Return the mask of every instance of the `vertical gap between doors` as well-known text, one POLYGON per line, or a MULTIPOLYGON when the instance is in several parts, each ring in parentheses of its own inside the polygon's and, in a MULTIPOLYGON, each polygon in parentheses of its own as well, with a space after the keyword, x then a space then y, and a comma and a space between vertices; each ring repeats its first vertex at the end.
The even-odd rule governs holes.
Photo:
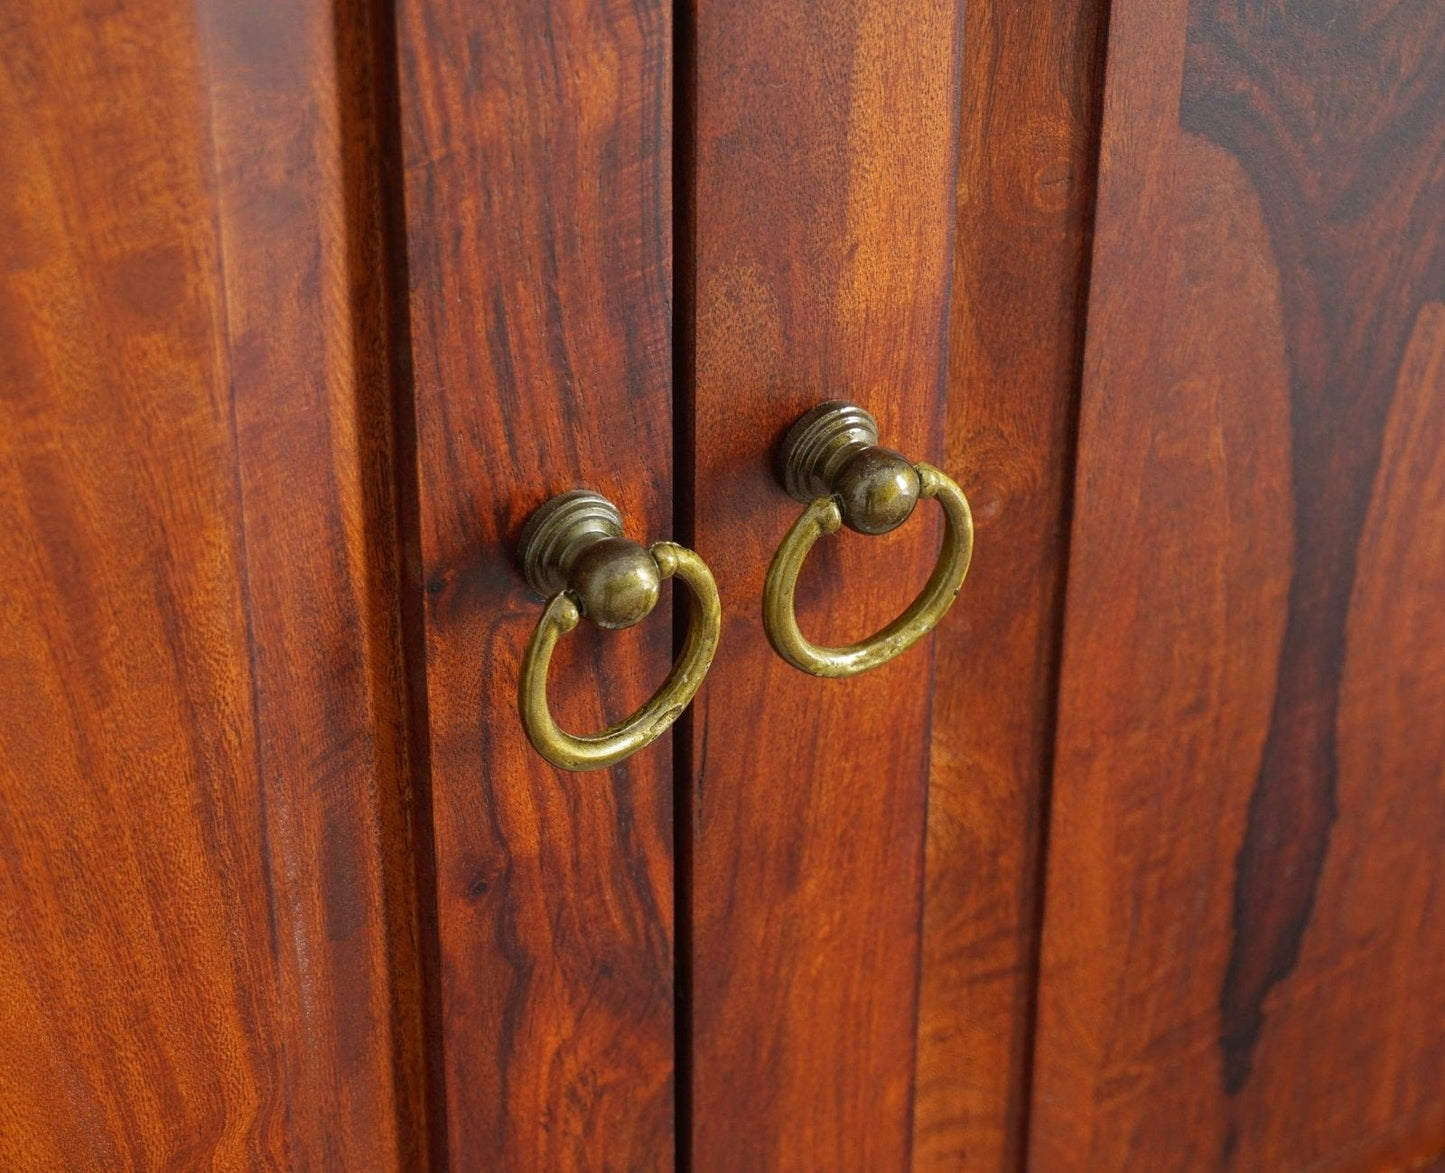
MULTIPOLYGON (((673 7, 672 64, 672 343, 674 531, 680 543, 696 549, 695 502, 696 450, 694 361, 695 353, 695 220, 694 195, 695 27, 691 0, 675 0, 673 7)), ((692 888, 695 716, 700 706, 695 702, 678 718, 673 736, 674 918, 674 1022, 675 1154, 678 1173, 691 1170, 692 1114, 692 888)), ((688 607, 674 607, 674 656, 680 654, 688 623, 688 607)))
POLYGON ((420 1038, 397 1039, 398 1067, 417 1065, 420 1071, 397 1070, 399 1086, 420 1080, 421 1119, 409 1122, 415 1137, 417 1167, 427 1173, 444 1173, 448 1166, 440 977, 441 973, 432 810, 429 720, 426 677, 425 616, 422 571, 417 433, 409 315, 409 280, 400 69, 400 40, 396 0, 370 0, 365 7, 370 24, 371 78, 383 250, 381 256, 385 341, 392 408, 392 463, 402 685, 405 694, 404 729, 406 772, 404 801, 407 843, 411 908, 397 919, 416 935, 406 946, 416 958, 413 972, 399 977, 393 1000, 415 999, 419 1005, 420 1038))
POLYGON ((1078 291, 1071 375, 1069 379, 1070 417, 1064 458, 1068 467, 1060 513, 1060 583, 1050 631, 1051 648, 1048 699, 1037 811, 1039 820, 1032 879, 1033 905, 1029 934, 1024 1035, 1027 1060, 1021 1077, 1018 1148, 1020 1173, 1029 1167, 1033 1089, 1037 1055, 1042 946, 1046 914, 1047 878, 1051 836, 1053 786, 1056 756, 1072 530, 1077 478, 1079 437, 1095 219, 1097 211, 1103 107, 1107 69, 1107 51, 1112 0, 1101 0, 1095 48, 1087 66, 1092 76, 1087 115, 1090 139, 1085 155, 1089 168, 1081 180, 1089 194, 1085 215, 1087 242, 1081 253, 1076 281, 1078 291))

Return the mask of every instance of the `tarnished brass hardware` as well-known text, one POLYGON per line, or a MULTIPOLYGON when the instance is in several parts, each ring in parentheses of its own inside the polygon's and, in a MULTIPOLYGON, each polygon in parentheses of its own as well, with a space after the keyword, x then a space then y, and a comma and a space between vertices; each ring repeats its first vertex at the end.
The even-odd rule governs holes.
POLYGON ((863 409, 839 400, 818 404, 797 421, 785 437, 781 452, 780 480, 790 496, 808 505, 781 543, 768 572, 763 597, 764 626, 773 647, 788 663, 819 677, 843 677, 862 673, 893 658, 931 631, 954 602, 967 572, 973 548, 973 523, 966 496, 953 480, 927 463, 912 463, 898 453, 878 446, 877 421, 863 409), (922 592, 899 617, 867 640, 840 648, 817 647, 803 636, 797 624, 794 597, 798 575, 810 549, 822 534, 834 533, 843 525, 863 534, 887 533, 907 520, 919 499, 936 498, 944 509, 946 525, 939 559, 922 592))
POLYGON ((519 713, 530 743, 553 765, 576 772, 614 765, 657 739, 689 704, 712 663, 720 635, 721 608, 713 576, 696 553, 665 540, 646 548, 623 537, 621 514, 608 500, 589 490, 575 490, 552 498, 532 515, 524 529, 518 550, 528 585, 549 601, 523 655, 518 692, 519 713), (559 638, 574 629, 583 614, 603 628, 624 628, 642 620, 654 609, 664 580, 675 575, 691 588, 690 624, 682 652, 660 689, 633 715, 593 736, 578 736, 562 731, 551 716, 546 693, 549 662, 559 638))

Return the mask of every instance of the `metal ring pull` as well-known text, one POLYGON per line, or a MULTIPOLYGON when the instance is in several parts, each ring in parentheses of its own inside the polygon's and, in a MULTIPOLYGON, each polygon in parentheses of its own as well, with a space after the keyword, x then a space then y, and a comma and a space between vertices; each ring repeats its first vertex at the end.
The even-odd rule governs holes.
POLYGON ((519 550, 525 577, 536 593, 549 600, 522 658, 518 697, 519 712, 529 741, 552 765, 575 771, 605 768, 630 756, 662 735, 692 700, 712 662, 720 635, 721 608, 713 576, 697 553, 665 540, 646 548, 623 537, 621 514, 607 499, 590 490, 575 490, 553 498, 532 515, 522 533, 519 550), (603 628, 621 629, 641 621, 655 608, 663 580, 675 575, 688 585, 692 596, 689 631, 681 654, 658 691, 635 714, 595 735, 577 736, 563 731, 552 718, 547 698, 547 671, 558 639, 575 628, 582 614, 603 628))
POLYGON ((842 401, 830 401, 813 408, 796 422, 785 437, 781 453, 781 481, 790 495, 808 505, 779 546, 766 577, 763 602, 764 625, 773 648, 791 665, 819 677, 853 676, 887 662, 930 632, 954 602, 967 572, 973 548, 973 523, 968 501, 956 482, 926 462, 914 464, 896 452, 878 446, 877 421, 863 409, 842 401), (867 640, 837 649, 816 646, 801 634, 795 614, 795 588, 803 562, 818 537, 835 532, 843 525, 863 534, 887 533, 907 520, 919 499, 936 498, 944 509, 946 525, 939 559, 922 592, 899 617, 867 640))

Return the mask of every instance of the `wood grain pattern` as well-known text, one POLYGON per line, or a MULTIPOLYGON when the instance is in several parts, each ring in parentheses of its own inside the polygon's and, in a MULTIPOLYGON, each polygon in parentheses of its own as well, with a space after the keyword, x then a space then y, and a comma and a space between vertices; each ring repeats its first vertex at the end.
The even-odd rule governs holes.
MULTIPOLYGON (((440 936, 449 1158, 452 1170, 661 1169, 672 1165, 673 1097, 671 748, 667 738, 610 771, 573 775, 549 767, 526 743, 515 708, 519 656, 542 611, 514 569, 515 541, 527 515, 556 492, 587 485, 616 501, 634 538, 671 537, 670 9, 655 0, 562 0, 550 4, 404 0, 398 7, 410 284, 440 936)), ((628 715, 666 675, 672 635, 666 604, 636 629, 604 634, 585 624, 562 643, 552 665, 551 700, 562 727, 585 732, 628 715)))
POLYGON ((321 3, 245 5, 216 0, 192 8, 74 1, 10 11, 0 24, 0 208, 0 486, 0 600, 5 645, 0 664, 0 848, 4 938, 0 956, 0 1160, 10 1170, 425 1168, 422 1047, 390 470, 390 399, 379 282, 376 165, 367 136, 371 41, 366 12, 321 3))
MULTIPOLYGON (((681 96, 693 134, 687 167, 689 283, 678 292, 695 386, 682 434, 697 450, 687 495, 695 502, 696 547, 713 568, 726 606, 722 650, 693 712, 692 769, 683 797, 690 851, 690 1158, 694 1170, 902 1169, 909 1165, 928 742, 930 650, 926 643, 878 670, 849 680, 815 680, 786 665, 768 648, 759 617, 763 578, 773 552, 800 509, 773 481, 771 450, 789 423, 818 400, 849 397, 878 415, 884 441, 919 460, 939 457, 950 280, 961 5, 944 0, 907 7, 871 0, 844 6, 702 0, 689 7, 689 92, 681 96)), ((858 640, 900 611, 922 586, 938 547, 938 512, 927 507, 889 538, 838 537, 815 548, 800 585, 800 620, 809 637, 834 642, 858 640)))
POLYGON ((1281 6, 1121 2, 1113 10, 1066 632, 1036 1056, 1032 1165, 1050 1168, 1362 1169, 1417 1164, 1445 1148, 1445 919, 1439 897, 1445 822, 1445 634, 1439 610, 1445 550, 1437 524, 1445 466, 1445 334, 1445 14, 1429 3, 1281 6))
POLYGON ((1025 1130, 1046 792, 1051 755, 1062 591, 1102 87, 1104 5, 1053 0, 1001 3, 973 0, 965 8, 961 131, 944 466, 958 478, 973 504, 980 554, 971 568, 961 614, 938 634, 934 690, 914 1169, 1012 1170, 1020 1167, 1025 1130))

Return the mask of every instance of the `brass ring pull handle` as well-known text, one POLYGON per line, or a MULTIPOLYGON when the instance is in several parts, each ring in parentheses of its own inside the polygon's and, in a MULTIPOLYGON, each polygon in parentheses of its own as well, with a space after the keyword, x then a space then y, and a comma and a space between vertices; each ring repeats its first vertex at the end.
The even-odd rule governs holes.
POLYGON ((697 553, 665 540, 646 548, 623 537, 621 514, 608 500, 589 490, 575 490, 553 498, 532 515, 522 533, 519 550, 525 577, 534 590, 549 601, 526 647, 521 666, 518 697, 520 716, 529 741, 552 765, 575 771, 605 768, 630 756, 662 735, 692 700, 713 660, 720 634, 721 608, 713 576, 697 553), (688 585, 692 596, 689 631, 681 654, 656 694, 628 718, 592 736, 578 736, 563 731, 552 718, 547 698, 547 675, 552 654, 559 639, 574 628, 583 614, 603 628, 622 629, 645 619, 658 601, 662 581, 675 575, 688 585))
POLYGON ((913 464, 896 452, 879 447, 876 420, 864 410, 846 402, 830 401, 813 408, 796 422, 785 437, 781 453, 781 481, 791 496, 808 505, 779 546, 766 577, 763 602, 764 625, 773 648, 791 665, 819 677, 843 677, 859 674, 892 659, 932 630, 954 602, 968 569, 973 548, 973 523, 967 499, 953 479, 926 463, 913 464), (797 579, 805 558, 818 538, 846 526, 863 534, 888 533, 908 519, 919 499, 936 498, 944 509, 946 525, 939 559, 922 592, 899 617, 864 642, 837 648, 817 647, 803 636, 796 622, 794 597, 797 579))

